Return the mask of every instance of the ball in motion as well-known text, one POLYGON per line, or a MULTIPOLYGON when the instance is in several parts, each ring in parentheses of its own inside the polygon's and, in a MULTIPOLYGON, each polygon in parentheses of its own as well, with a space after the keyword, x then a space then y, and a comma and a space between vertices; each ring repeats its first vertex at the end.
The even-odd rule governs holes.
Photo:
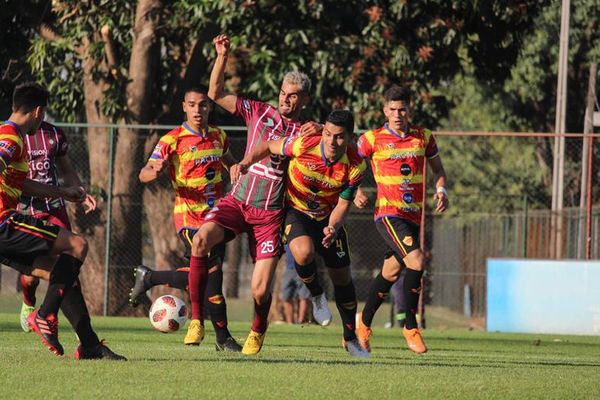
POLYGON ((149 316, 152 326, 157 330, 164 333, 174 332, 180 329, 180 327, 184 326, 187 320, 187 307, 183 300, 175 296, 169 295, 163 295, 154 301, 150 309, 149 316))

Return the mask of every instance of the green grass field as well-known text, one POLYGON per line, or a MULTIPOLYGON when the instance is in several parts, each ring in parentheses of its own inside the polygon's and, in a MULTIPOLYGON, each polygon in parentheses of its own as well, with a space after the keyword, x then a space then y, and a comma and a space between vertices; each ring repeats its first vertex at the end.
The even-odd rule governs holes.
MULTIPOLYGON (((45 349, 35 335, 22 333, 15 314, 0 314, 0 370, 1 398, 150 399, 196 398, 201 399, 405 399, 409 398, 440 399, 482 398, 487 399, 561 399, 600 398, 600 337, 588 337, 488 333, 463 329, 427 329, 424 336, 431 351, 424 355, 415 355, 406 350, 399 329, 375 329, 372 358, 365 360, 353 359, 340 348, 341 327, 271 325, 262 352, 253 357, 215 352, 210 327, 204 343, 200 347, 189 348, 182 345, 183 332, 164 334, 153 331, 145 318, 94 317, 94 324, 101 337, 106 338, 112 349, 127 356, 129 362, 76 361, 71 357, 77 341, 71 330, 64 323, 61 338, 68 356, 60 359, 45 349)), ((249 328, 248 322, 232 322, 230 327, 235 337, 243 340, 249 328)))

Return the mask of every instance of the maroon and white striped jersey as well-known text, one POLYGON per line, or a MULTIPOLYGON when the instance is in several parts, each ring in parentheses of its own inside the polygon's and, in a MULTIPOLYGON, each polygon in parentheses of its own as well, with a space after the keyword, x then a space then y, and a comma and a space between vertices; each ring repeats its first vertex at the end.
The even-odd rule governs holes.
MULTIPOLYGON (((267 210, 277 210, 283 207, 287 171, 289 159, 285 156, 271 155, 252 165, 249 169, 232 188, 232 196, 244 204, 257 208, 267 210)), ((238 97, 237 99, 235 115, 242 117, 248 129, 247 136, 246 155, 252 152, 259 143, 269 140, 275 140, 285 137, 294 137, 299 135, 301 123, 283 118, 276 108, 267 103, 238 97)))
MULTIPOLYGON (((56 164, 56 158, 66 156, 69 145, 64 132, 59 128, 47 122, 43 122, 34 135, 23 135, 24 148, 27 153, 29 168, 27 178, 46 184, 58 186, 58 178, 56 164)), ((41 212, 45 213, 65 206, 63 198, 41 198, 26 196, 22 196, 18 210, 27 215, 34 215, 41 212)))

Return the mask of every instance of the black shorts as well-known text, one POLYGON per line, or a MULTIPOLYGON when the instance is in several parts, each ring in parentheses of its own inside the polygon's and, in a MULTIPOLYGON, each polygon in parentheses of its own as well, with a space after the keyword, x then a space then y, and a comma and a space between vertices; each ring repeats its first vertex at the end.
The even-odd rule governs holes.
MULTIPOLYGON (((178 233, 179 237, 183 243, 185 248, 184 256, 188 261, 191 257, 191 252, 192 240, 194 236, 198 230, 190 228, 182 228, 178 233)), ((224 259, 226 246, 224 242, 222 242, 215 246, 212 250, 209 257, 212 265, 216 263, 222 263, 224 259)))
POLYGON ((316 251, 324 260, 326 267, 331 268, 341 268, 350 266, 350 260, 349 249, 346 231, 344 227, 339 230, 336 239, 328 249, 321 244, 324 237, 323 230, 328 224, 328 218, 320 221, 315 220, 303 213, 294 209, 289 209, 286 214, 284 234, 285 240, 288 244, 295 238, 301 236, 308 236, 312 239, 316 251))
POLYGON ((61 228, 44 220, 14 212, 0 224, 0 259, 4 263, 24 274, 30 275, 34 261, 37 257, 49 254, 57 238, 61 228))
MULTIPOLYGON (((420 248, 419 233, 419 226, 405 219, 397 217, 382 217, 375 222, 378 231, 385 241, 390 251, 395 255, 397 260, 401 262, 410 252, 420 248)), ((389 258, 391 255, 388 251, 385 258, 389 258)))

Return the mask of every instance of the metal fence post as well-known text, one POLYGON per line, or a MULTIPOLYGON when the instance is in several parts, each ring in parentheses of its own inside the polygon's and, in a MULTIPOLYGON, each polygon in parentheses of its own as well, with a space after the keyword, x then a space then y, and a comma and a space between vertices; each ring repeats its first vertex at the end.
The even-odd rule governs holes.
POLYGON ((113 184, 114 162, 114 140, 115 136, 114 131, 115 128, 111 127, 109 131, 109 150, 108 173, 107 204, 107 220, 106 225, 105 248, 104 271, 104 292, 103 313, 104 317, 108 315, 109 285, 109 270, 111 249, 112 217, 113 184))
POLYGON ((528 221, 528 197, 526 193, 523 200, 524 216, 523 234, 522 241, 522 256, 523 258, 527 258, 527 249, 528 221))

